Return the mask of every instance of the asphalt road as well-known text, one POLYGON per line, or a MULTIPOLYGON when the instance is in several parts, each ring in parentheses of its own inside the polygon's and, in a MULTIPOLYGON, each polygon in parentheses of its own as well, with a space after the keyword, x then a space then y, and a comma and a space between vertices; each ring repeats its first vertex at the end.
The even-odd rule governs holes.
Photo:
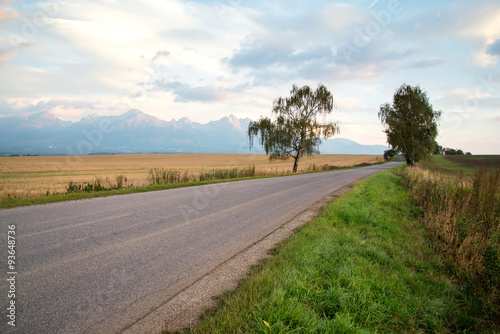
POLYGON ((58 203, 20 208, 0 210, 0 268, 2 278, 0 282, 2 333, 118 333, 129 327, 220 264, 275 230, 311 205, 336 190, 374 173, 393 167, 398 163, 387 164, 356 169, 235 182, 169 190, 58 203), (9 226, 15 225, 15 274, 8 274, 8 236, 9 226), (15 301, 15 327, 8 325, 10 301, 15 301), (9 291, 14 291, 16 298, 9 298, 9 291), (14 275, 16 282, 6 280, 14 275))

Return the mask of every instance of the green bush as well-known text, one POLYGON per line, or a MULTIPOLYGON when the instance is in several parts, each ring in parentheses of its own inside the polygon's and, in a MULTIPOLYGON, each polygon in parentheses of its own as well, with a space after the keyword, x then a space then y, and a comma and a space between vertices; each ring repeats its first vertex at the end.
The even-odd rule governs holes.
POLYGON ((389 150, 384 151, 384 155, 383 155, 385 160, 389 160, 395 156, 399 154, 398 153, 397 150, 393 149, 389 149, 389 150))
POLYGON ((127 184, 128 181, 126 177, 122 175, 116 176, 116 184, 112 184, 110 180, 107 177, 105 181, 98 177, 93 183, 88 182, 78 183, 70 182, 66 188, 66 193, 90 193, 94 192, 111 190, 120 189, 126 187, 132 187, 132 184, 127 184))

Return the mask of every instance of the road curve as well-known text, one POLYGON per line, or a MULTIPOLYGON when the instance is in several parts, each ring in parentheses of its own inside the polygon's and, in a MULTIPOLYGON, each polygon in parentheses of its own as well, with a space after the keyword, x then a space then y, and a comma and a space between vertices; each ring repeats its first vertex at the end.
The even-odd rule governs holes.
POLYGON ((119 333, 152 312, 179 292, 211 271, 220 264, 272 232, 310 206, 338 189, 377 172, 394 167, 398 162, 355 169, 252 180, 117 196, 0 210, 0 233, 2 250, 0 260, 1 276, 0 289, 3 333, 119 333), (7 310, 12 299, 7 297, 12 286, 7 279, 13 275, 7 275, 7 237, 9 225, 15 225, 16 232, 15 327, 8 325, 7 310))

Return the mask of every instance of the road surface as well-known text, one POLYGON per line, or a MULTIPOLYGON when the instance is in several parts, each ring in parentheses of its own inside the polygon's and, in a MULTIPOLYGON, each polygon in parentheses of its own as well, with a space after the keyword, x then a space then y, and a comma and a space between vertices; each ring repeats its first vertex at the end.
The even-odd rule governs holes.
POLYGON ((119 333, 130 327, 219 265, 272 232, 330 193, 374 173, 393 167, 397 162, 355 169, 243 181, 92 199, 0 210, 1 257, 0 266, 3 278, 0 283, 2 319, 2 333, 119 333), (8 269, 8 232, 15 230, 15 263, 13 268, 8 269), (15 328, 7 323, 12 319, 15 314, 15 328))

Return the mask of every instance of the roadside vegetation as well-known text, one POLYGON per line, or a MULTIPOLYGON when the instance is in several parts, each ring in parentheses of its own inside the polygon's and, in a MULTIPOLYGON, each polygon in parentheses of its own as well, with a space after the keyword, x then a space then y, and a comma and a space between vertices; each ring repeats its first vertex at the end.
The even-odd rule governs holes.
POLYGON ((398 155, 398 151, 395 149, 387 149, 389 150, 385 150, 383 155, 385 160, 390 160, 394 158, 398 155))
POLYGON ((399 167, 379 174, 358 183, 350 192, 325 206, 321 214, 272 251, 273 256, 263 260, 241 281, 238 289, 218 297, 218 307, 206 311, 198 325, 181 331, 185 333, 409 333, 435 332, 442 333, 497 331, 498 327, 487 315, 478 310, 477 298, 467 283, 458 280, 457 272, 450 268, 448 259, 435 250, 435 239, 423 222, 426 217, 423 211, 411 201, 410 196, 403 183, 403 168, 399 167))
MULTIPOLYGON (((117 183, 113 183, 109 178, 104 179, 100 178, 96 178, 95 182, 75 183, 70 181, 66 189, 66 194, 77 193, 89 193, 103 191, 116 190, 134 186, 131 184, 127 184, 128 180, 124 175, 120 175, 115 178, 116 182, 117 183)), ((51 195, 47 190, 47 196, 51 195)))
POLYGON ((188 171, 183 171, 163 168, 163 167, 154 168, 150 169, 147 179, 150 185, 174 183, 185 183, 198 181, 215 180, 233 179, 237 178, 254 177, 256 176, 255 169, 255 165, 244 168, 218 169, 198 172, 198 175, 193 174, 188 171))
MULTIPOLYGON (((255 165, 240 168, 234 168, 203 170, 196 172, 191 172, 187 170, 168 169, 163 167, 159 167, 151 168, 147 175, 147 186, 136 186, 128 181, 127 177, 123 175, 115 176, 115 182, 110 177, 102 178, 97 176, 93 182, 76 182, 70 181, 63 192, 50 193, 48 190, 44 196, 18 197, 8 195, 0 201, 0 208, 7 208, 72 200, 134 193, 169 189, 183 187, 202 185, 212 183, 243 180, 253 178, 259 178, 283 176, 292 174, 290 170, 284 171, 280 171, 276 170, 276 175, 267 171, 256 171, 255 165)), ((311 164, 307 167, 302 169, 302 173, 306 173, 337 170, 362 167, 376 164, 385 163, 383 161, 370 163, 364 162, 349 166, 340 166, 328 164, 311 164)))
POLYGON ((469 156, 463 159, 447 158, 437 156, 425 164, 432 169, 419 166, 406 170, 403 174, 404 185, 408 188, 410 197, 423 211, 422 222, 429 233, 434 250, 442 256, 448 269, 460 283, 467 296, 464 300, 470 311, 467 321, 473 329, 488 329, 491 324, 500 325, 500 171, 499 167, 500 157, 486 156, 481 157, 469 156), (474 164, 482 164, 482 167, 473 168, 474 164), (494 169, 493 161, 497 161, 497 168, 494 169), (458 166, 466 167, 458 170, 458 166))

